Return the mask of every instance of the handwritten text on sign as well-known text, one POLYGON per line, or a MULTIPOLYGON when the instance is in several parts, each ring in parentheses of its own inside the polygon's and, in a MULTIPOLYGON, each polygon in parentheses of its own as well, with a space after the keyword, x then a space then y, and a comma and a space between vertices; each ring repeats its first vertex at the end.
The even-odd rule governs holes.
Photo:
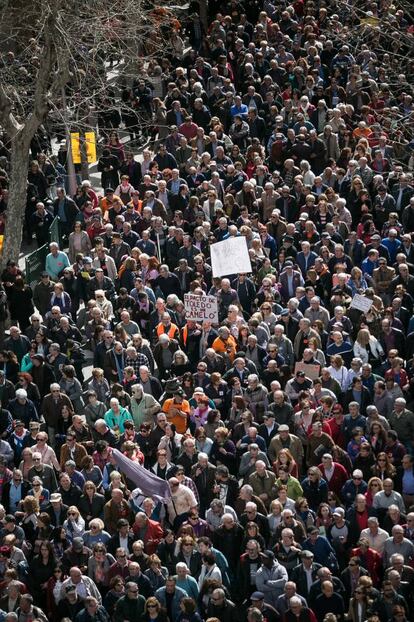
POLYGON ((354 308, 359 310, 363 312, 364 313, 368 313, 373 303, 373 301, 368 298, 364 296, 359 294, 355 294, 353 298, 351 303, 350 308, 354 308))
POLYGON ((184 294, 184 302, 186 313, 186 319, 201 322, 205 320, 214 323, 218 323, 218 309, 217 298, 213 296, 203 296, 188 294, 184 294))
POLYGON ((243 236, 230 238, 223 241, 215 243, 210 246, 212 272, 214 277, 219 277, 239 273, 250 273, 252 269, 246 238, 243 236))

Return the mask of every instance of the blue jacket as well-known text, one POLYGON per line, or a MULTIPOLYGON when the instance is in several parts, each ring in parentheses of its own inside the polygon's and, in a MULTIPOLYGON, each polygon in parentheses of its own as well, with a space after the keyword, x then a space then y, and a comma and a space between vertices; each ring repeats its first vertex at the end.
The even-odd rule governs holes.
POLYGON ((276 240, 272 237, 273 236, 267 235, 265 240, 263 244, 264 248, 270 249, 269 250, 269 259, 273 262, 276 258, 277 253, 277 249, 276 240))
POLYGON ((307 476, 301 483, 303 491, 303 495, 308 502, 309 506, 312 510, 316 511, 319 506, 321 502, 326 502, 328 497, 328 485, 325 479, 320 479, 317 485, 310 481, 307 476))
POLYGON ((311 268, 315 264, 315 260, 318 256, 314 251, 310 251, 310 252, 307 258, 307 265, 305 262, 305 256, 302 250, 297 254, 295 262, 300 269, 304 278, 306 277, 307 270, 311 268))
POLYGON ((366 417, 360 414, 354 420, 349 413, 344 418, 342 425, 342 431, 345 435, 346 443, 350 441, 352 437, 352 430, 357 427, 361 427, 364 432, 366 427, 366 417))
POLYGON ((364 275, 367 274, 370 276, 374 275, 373 274, 373 270, 377 268, 379 264, 378 261, 376 261, 372 262, 368 257, 362 262, 361 267, 362 271, 364 275))
POLYGON ((367 490, 367 484, 363 479, 358 486, 354 483, 353 478, 346 481, 341 490, 341 498, 345 504, 348 508, 353 505, 354 501, 357 494, 364 494, 367 490))
POLYGON ((387 237, 387 238, 382 239, 381 244, 386 247, 389 252, 391 261, 391 264, 395 262, 396 258, 396 254, 397 255, 402 244, 400 240, 396 239, 391 239, 387 237))
MULTIPOLYGON (((177 622, 181 612, 180 606, 181 600, 189 595, 182 589, 176 586, 174 595, 172 601, 172 611, 173 619, 169 622, 177 622)), ((159 601, 165 609, 167 604, 166 593, 166 587, 161 587, 155 592, 155 596, 159 601)))
POLYGON ((310 538, 305 540, 302 545, 302 549, 311 551, 314 555, 314 562, 319 563, 325 566, 331 567, 328 562, 329 558, 335 558, 335 552, 331 545, 326 537, 322 536, 318 536, 314 545, 312 543, 310 538))

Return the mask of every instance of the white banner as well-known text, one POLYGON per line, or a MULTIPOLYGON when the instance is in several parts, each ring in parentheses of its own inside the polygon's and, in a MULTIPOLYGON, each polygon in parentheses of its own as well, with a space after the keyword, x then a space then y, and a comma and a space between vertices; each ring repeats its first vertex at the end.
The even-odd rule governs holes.
POLYGON ((238 273, 250 273, 252 270, 247 244, 244 235, 237 237, 232 237, 214 244, 210 245, 211 262, 213 277, 218 277, 230 275, 238 273))
POLYGON ((359 294, 355 294, 353 298, 351 303, 350 308, 354 308, 359 310, 365 313, 369 312, 370 309, 373 303, 373 301, 368 298, 364 296, 359 294))
POLYGON ((184 294, 184 302, 186 313, 186 319, 201 322, 205 320, 214 323, 218 323, 218 302, 216 296, 209 296, 205 295, 201 296, 187 293, 188 294, 184 294))

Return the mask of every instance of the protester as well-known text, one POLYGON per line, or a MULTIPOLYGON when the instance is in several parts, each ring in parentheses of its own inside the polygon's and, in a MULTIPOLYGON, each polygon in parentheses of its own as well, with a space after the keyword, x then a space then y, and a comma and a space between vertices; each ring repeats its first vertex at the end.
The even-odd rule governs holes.
MULTIPOLYGON (((48 619, 81 622, 288 622, 399 621, 414 618, 414 113, 413 17, 405 3, 259 2, 193 2, 176 18, 166 7, 152 9, 166 43, 131 70, 129 44, 115 11, 107 39, 117 39, 121 63, 105 94, 91 98, 88 120, 104 138, 98 165, 104 187, 85 180, 74 195, 60 187, 48 205, 46 175, 56 124, 45 124, 46 139, 28 170, 29 200, 26 237, 50 244, 39 263, 37 283, 29 283, 12 257, 1 276, 0 317, 0 619, 22 622, 48 619), (53 211, 64 239, 58 243, 48 236, 53 211)), ((114 71, 112 55, 80 34, 80 51, 90 53, 91 73, 114 71)), ((6 132, 0 146, 0 214, 7 216, 7 169, 11 165, 6 132)), ((3 59, 21 79, 26 70, 11 51, 3 59)), ((43 62, 35 53, 29 63, 43 62)))

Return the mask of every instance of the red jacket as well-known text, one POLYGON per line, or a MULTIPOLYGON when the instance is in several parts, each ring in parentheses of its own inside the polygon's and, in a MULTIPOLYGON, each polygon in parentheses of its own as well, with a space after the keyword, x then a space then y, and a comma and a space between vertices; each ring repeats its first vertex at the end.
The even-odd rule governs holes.
POLYGON ((329 491, 333 492, 339 496, 343 485, 348 480, 348 475, 346 469, 340 464, 335 462, 333 463, 334 467, 333 474, 329 482, 325 476, 325 470, 323 464, 320 464, 318 468, 319 468, 322 473, 323 478, 327 481, 329 491))
POLYGON ((145 552, 149 555, 155 553, 158 545, 163 537, 163 530, 159 522, 147 518, 147 524, 146 529, 140 529, 138 525, 135 522, 132 528, 135 535, 144 542, 145 548, 144 546, 145 552))
POLYGON ((362 552, 360 546, 356 548, 352 549, 350 557, 356 556, 362 559, 361 566, 365 568, 369 573, 372 579, 374 586, 378 586, 380 581, 380 577, 382 574, 382 559, 380 554, 375 550, 371 548, 368 548, 364 556, 362 552))

